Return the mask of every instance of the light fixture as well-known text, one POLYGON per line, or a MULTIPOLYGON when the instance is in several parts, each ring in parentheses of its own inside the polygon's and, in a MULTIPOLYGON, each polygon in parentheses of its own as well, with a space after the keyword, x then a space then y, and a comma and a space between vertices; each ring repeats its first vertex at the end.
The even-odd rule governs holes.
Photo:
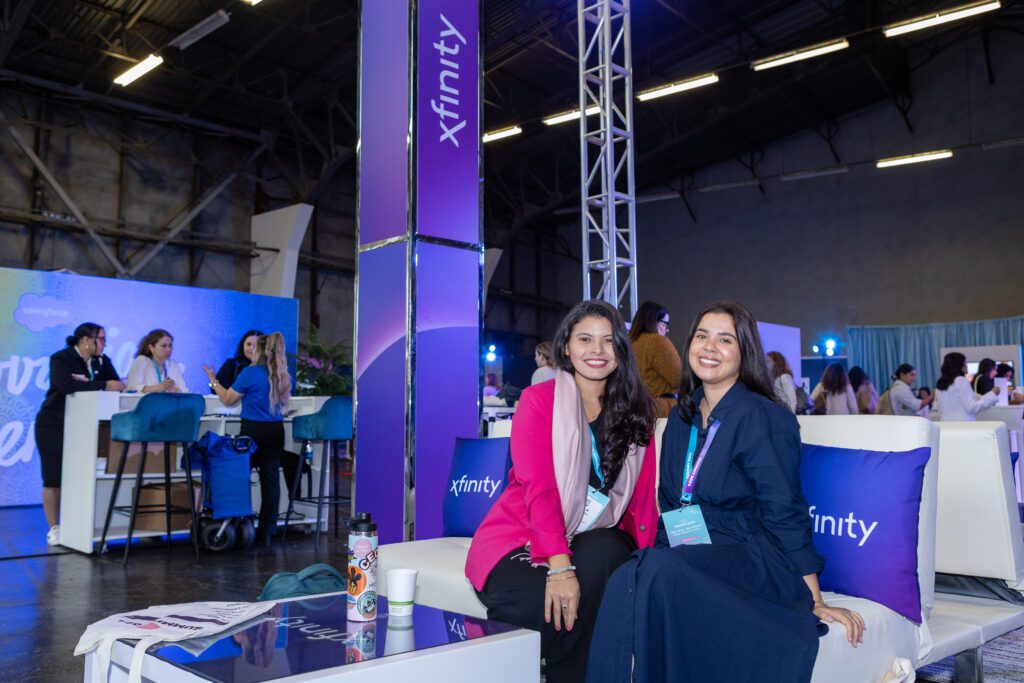
POLYGON ((183 50, 205 37, 214 31, 228 23, 230 19, 230 15, 223 10, 219 11, 209 16, 182 33, 169 43, 170 46, 183 50))
POLYGON ((816 354, 819 353, 820 349, 818 345, 812 345, 812 352, 816 354))
POLYGON ((488 352, 485 356, 486 361, 489 362, 495 362, 496 358, 496 354, 493 352, 488 352))
POLYGON ((244 0, 242 1, 252 6, 259 4, 262 0, 244 0))
POLYGON ((845 165, 836 166, 792 172, 780 175, 779 179, 784 182, 820 177, 849 173, 849 168, 845 165))
POLYGON ((486 143, 497 140, 517 135, 522 133, 521 127, 517 126, 512 126, 506 128, 490 132, 484 133, 481 139, 483 143, 486 143))
POLYGON ((811 58, 849 48, 849 42, 845 39, 839 39, 784 53, 752 62, 753 71, 760 71, 811 58))
POLYGON ((883 32, 886 37, 890 38, 923 29, 932 27, 998 9, 1002 6, 1000 0, 985 0, 985 1, 964 5, 935 13, 918 17, 905 21, 883 27, 883 32))
POLYGON ((717 74, 713 73, 709 73, 644 91, 637 95, 638 101, 647 101, 680 92, 697 88, 718 82, 720 80, 717 74))
POLYGON ((833 339, 827 339, 825 342, 825 346, 827 350, 834 350, 836 347, 836 341, 833 339))
POLYGON ((163 63, 163 59, 160 55, 150 54, 146 58, 124 72, 114 79, 114 83, 123 86, 127 86, 163 63))
POLYGON ((493 345, 489 345, 488 350, 490 352, 495 352, 496 350, 496 346, 492 344, 493 345))
POLYGON ((876 168, 883 168, 924 162, 941 159, 949 158, 953 156, 952 150, 946 149, 922 153, 881 159, 876 162, 876 168))
POLYGON ((833 348, 827 348, 825 352, 826 356, 830 357, 834 356, 835 352, 833 348))
MULTIPOLYGON (((573 110, 542 119, 542 123, 549 126, 580 119, 580 110, 573 110)), ((596 105, 592 105, 586 109, 587 116, 597 115, 600 111, 600 107, 596 105)))
POLYGON ((719 183, 705 186, 696 189, 697 193, 702 193, 753 186, 759 185, 760 180, 756 178, 752 179, 719 183))

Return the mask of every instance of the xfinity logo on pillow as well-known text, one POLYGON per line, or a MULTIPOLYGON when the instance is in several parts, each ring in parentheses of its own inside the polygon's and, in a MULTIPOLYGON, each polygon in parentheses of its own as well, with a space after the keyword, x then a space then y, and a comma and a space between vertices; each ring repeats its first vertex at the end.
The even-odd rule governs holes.
POLYGON ((465 474, 459 479, 455 479, 451 480, 451 484, 450 493, 454 493, 457 498, 462 493, 487 493, 489 499, 498 492, 502 483, 502 479, 491 479, 488 475, 481 479, 469 479, 465 474))
POLYGON ((856 519, 851 511, 846 517, 815 514, 816 506, 812 505, 809 509, 809 513, 813 520, 813 527, 814 533, 859 539, 858 547, 863 547, 878 525, 877 521, 872 522, 868 527, 864 520, 856 519), (860 536, 857 535, 860 530, 860 536))

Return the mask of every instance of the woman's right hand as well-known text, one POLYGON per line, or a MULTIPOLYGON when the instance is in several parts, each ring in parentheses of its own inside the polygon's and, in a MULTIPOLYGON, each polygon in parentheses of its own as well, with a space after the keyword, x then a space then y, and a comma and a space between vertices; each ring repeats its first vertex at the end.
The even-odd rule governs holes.
POLYGON ((994 385, 991 391, 993 394, 998 396, 1000 393, 1000 387, 994 385))
POLYGON ((105 390, 108 391, 114 391, 118 392, 123 391, 124 387, 124 383, 118 380, 107 380, 105 390))
POLYGON ((545 622, 550 623, 553 616, 555 631, 560 631, 563 621, 567 630, 571 631, 576 621, 580 595, 580 586, 574 572, 567 572, 549 577, 545 586, 545 622))
POLYGON ((164 392, 171 392, 175 390, 175 382, 168 377, 161 382, 159 391, 164 392))

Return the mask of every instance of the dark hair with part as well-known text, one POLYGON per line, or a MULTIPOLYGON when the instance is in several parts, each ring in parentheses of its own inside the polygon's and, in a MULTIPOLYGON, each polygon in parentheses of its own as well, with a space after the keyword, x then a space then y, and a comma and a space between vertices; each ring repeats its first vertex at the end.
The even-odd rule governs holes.
POLYGON ((949 389, 957 378, 966 375, 965 365, 966 363, 966 358, 964 354, 957 352, 950 352, 944 358, 940 370, 940 377, 936 383, 936 388, 943 391, 949 389))
POLYGON ((984 376, 986 375, 994 369, 996 369, 996 364, 994 360, 990 358, 985 358, 979 362, 978 370, 976 374, 984 376))
POLYGON ((653 432, 654 412, 653 403, 639 376, 635 359, 627 336, 623 319, 618 310, 604 301, 588 300, 576 304, 562 320, 552 342, 555 366, 571 374, 576 372, 566 351, 574 328, 585 318, 596 317, 608 320, 612 331, 612 341, 617 368, 608 376, 601 402, 605 431, 605 446, 601 461, 601 468, 609 486, 614 484, 631 446, 645 447, 653 432))
POLYGON ((765 355, 769 361, 768 366, 770 376, 773 380, 778 378, 785 374, 793 376, 793 372, 789 365, 787 360, 783 354, 777 351, 770 351, 765 355))
POLYGON ((630 341, 636 341, 642 333, 658 333, 657 324, 668 314, 668 310, 664 306, 652 301, 645 301, 639 306, 630 326, 629 335, 630 341))
POLYGON ((864 370, 859 366, 853 366, 848 372, 849 383, 854 390, 856 392, 864 382, 864 381, 868 379, 864 370))
POLYGON ((696 389, 702 386, 702 382, 689 364, 689 350, 700 323, 704 316, 711 313, 729 314, 733 321, 740 353, 739 381, 743 383, 747 389, 763 396, 774 402, 779 403, 767 366, 762 344, 755 319, 747 308, 738 302, 713 302, 705 307, 695 316, 682 352, 683 364, 678 403, 679 413, 687 423, 692 423, 699 410, 693 398, 696 389))
POLYGON ((82 338, 94 338, 98 335, 99 331, 103 329, 100 325, 90 322, 85 322, 78 325, 72 334, 65 339, 67 346, 76 346, 82 338))
POLYGON ((257 330, 249 330, 240 338, 237 347, 236 352, 234 357, 236 361, 242 362, 243 361, 248 362, 244 352, 245 343, 248 338, 253 336, 257 339, 265 334, 261 331, 257 330))
POLYGON ((831 395, 835 395, 845 393, 847 387, 850 383, 849 378, 846 371, 840 363, 831 363, 825 369, 821 379, 821 383, 826 394, 831 395))
POLYGON ((165 330, 161 329, 155 329, 151 331, 140 341, 136 356, 142 356, 152 358, 152 353, 149 348, 152 345, 157 343, 164 337, 169 337, 173 342, 173 336, 165 330))
POLYGON ((1005 378, 1009 375, 1014 375, 1014 368, 1010 365, 1006 363, 999 363, 997 366, 997 372, 996 376, 999 378, 1005 378))
POLYGON ((891 377, 894 381, 899 380, 901 376, 909 373, 915 370, 914 366, 906 363, 903 363, 895 370, 891 377))

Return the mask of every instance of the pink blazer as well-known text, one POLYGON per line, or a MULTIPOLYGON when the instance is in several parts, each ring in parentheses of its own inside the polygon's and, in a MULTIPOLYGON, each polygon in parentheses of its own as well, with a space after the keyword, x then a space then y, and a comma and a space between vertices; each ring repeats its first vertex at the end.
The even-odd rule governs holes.
MULTIPOLYGON (((476 590, 482 590, 491 571, 501 558, 509 552, 530 542, 530 551, 534 562, 546 562, 548 557, 561 553, 571 554, 566 538, 566 530, 554 470, 552 447, 552 434, 555 382, 551 380, 527 388, 522 395, 512 423, 511 446, 512 465, 506 489, 484 519, 473 538, 466 562, 465 573, 476 590)), ((627 509, 618 527, 631 535, 641 549, 652 546, 656 535, 657 517, 655 482, 656 455, 653 437, 647 446, 638 480, 627 509)))

